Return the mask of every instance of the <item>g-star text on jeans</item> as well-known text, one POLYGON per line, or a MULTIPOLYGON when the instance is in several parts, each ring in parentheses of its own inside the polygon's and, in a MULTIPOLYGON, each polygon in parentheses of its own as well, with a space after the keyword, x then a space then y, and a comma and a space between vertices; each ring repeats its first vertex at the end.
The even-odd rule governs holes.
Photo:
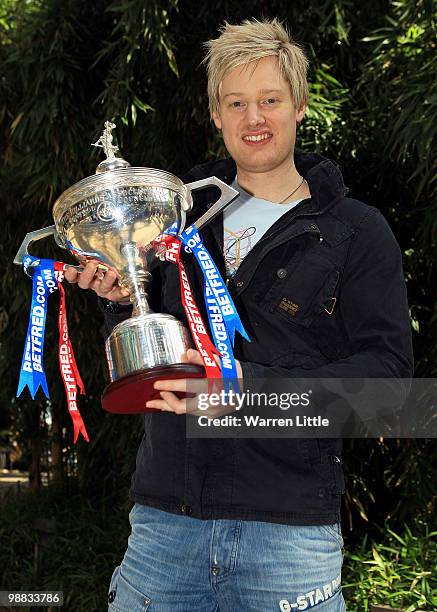
POLYGON ((333 597, 339 589, 341 582, 341 576, 339 575, 330 582, 325 584, 321 587, 310 591, 297 597, 295 602, 289 602, 288 600, 284 599, 279 602, 279 607, 282 612, 292 612, 292 610, 306 610, 333 597))

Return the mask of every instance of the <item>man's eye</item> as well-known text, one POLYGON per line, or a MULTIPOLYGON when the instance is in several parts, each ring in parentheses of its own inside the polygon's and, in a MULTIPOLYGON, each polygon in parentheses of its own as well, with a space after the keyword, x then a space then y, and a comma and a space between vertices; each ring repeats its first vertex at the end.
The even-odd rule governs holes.
POLYGON ((275 98, 269 98, 264 101, 266 105, 271 105, 277 102, 278 100, 275 98))
POLYGON ((231 107, 234 108, 239 108, 243 106, 243 103, 240 101, 235 101, 231 103, 231 107))

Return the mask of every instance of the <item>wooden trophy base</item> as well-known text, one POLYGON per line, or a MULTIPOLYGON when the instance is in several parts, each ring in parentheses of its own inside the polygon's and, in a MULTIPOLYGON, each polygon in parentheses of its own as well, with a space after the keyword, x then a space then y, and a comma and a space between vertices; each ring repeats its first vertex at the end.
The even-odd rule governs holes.
MULTIPOLYGON (((102 396, 101 401, 103 409, 111 413, 126 414, 134 414, 154 412, 162 412, 158 409, 150 408, 146 408, 146 402, 153 399, 161 399, 159 391, 155 390, 153 386, 156 381, 161 380, 185 378, 202 378, 206 375, 203 367, 191 364, 174 364, 169 365, 153 367, 123 377, 109 384, 105 389, 102 396)), ((181 393, 175 393, 179 397, 183 397, 187 394, 181 393)))

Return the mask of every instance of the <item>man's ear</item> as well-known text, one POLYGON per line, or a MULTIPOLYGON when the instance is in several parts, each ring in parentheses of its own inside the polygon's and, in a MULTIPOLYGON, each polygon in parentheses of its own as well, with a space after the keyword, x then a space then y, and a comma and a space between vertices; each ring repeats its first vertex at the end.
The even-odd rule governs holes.
POLYGON ((219 112, 215 111, 212 113, 212 117, 215 125, 218 130, 221 130, 222 128, 222 124, 219 112))
POLYGON ((296 114, 296 119, 297 123, 300 123, 303 119, 305 115, 307 107, 306 104, 303 104, 296 114))

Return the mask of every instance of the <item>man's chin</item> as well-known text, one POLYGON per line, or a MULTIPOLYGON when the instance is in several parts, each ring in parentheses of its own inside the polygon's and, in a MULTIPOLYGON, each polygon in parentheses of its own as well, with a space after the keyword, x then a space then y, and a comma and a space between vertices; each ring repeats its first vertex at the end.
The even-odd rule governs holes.
POLYGON ((282 164, 276 160, 268 159, 256 159, 250 160, 244 159, 238 160, 234 158, 236 163, 237 167, 246 172, 255 174, 260 173, 267 173, 272 171, 279 167, 282 164))
POLYGON ((236 163, 237 167, 238 168, 245 172, 257 174, 260 173, 267 173, 276 170, 281 166, 287 163, 293 156, 291 152, 289 155, 278 155, 278 151, 267 151, 257 150, 241 151, 240 149, 234 152, 234 153, 228 149, 229 153, 236 163))

